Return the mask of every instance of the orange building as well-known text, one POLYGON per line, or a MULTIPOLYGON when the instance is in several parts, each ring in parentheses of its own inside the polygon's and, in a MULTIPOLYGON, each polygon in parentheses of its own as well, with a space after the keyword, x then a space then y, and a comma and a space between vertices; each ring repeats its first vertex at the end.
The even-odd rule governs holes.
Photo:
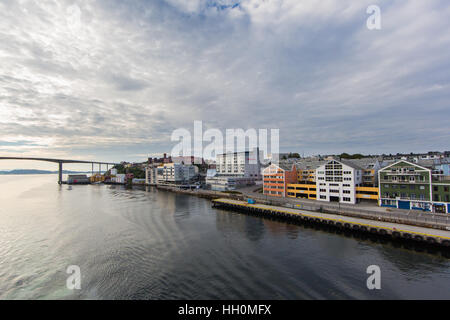
POLYGON ((265 195, 281 197, 286 197, 287 193, 287 185, 292 184, 297 182, 297 170, 294 164, 280 164, 278 165, 272 164, 263 170, 263 192, 265 195))

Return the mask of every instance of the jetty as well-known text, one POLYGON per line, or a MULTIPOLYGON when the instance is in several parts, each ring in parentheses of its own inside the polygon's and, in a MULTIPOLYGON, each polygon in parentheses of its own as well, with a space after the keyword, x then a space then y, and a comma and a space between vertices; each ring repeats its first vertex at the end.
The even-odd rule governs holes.
POLYGON ((299 209, 295 209, 255 203, 254 204, 243 201, 221 198, 212 200, 212 207, 225 209, 267 217, 272 217, 294 221, 301 221, 313 223, 329 225, 341 229, 351 230, 357 232, 365 232, 375 234, 381 236, 414 241, 427 243, 432 245, 436 245, 450 247, 450 230, 443 230, 382 221, 371 220, 362 218, 345 216, 333 214, 317 212, 312 212, 299 209))

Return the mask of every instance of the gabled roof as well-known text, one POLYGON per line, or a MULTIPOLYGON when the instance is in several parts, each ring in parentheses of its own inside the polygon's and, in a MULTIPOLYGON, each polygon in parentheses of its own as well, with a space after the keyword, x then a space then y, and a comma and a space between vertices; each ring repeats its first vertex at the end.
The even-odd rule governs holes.
POLYGON ((273 163, 267 167, 262 171, 264 171, 271 167, 272 166, 276 166, 276 167, 281 169, 285 171, 290 171, 294 168, 293 167, 295 168, 295 165, 292 163, 285 163, 281 162, 277 164, 275 164, 273 163))
POLYGON ((297 161, 295 165, 296 165, 297 170, 311 170, 316 169, 322 165, 328 163, 328 161, 322 160, 315 160, 313 161, 297 161))
POLYGON ((404 160, 400 160, 395 162, 394 163, 387 166, 381 169, 380 170, 380 171, 384 171, 385 170, 402 162, 407 163, 407 164, 412 166, 421 168, 423 170, 429 171, 431 170, 427 168, 414 163, 409 162, 409 161, 404 160))

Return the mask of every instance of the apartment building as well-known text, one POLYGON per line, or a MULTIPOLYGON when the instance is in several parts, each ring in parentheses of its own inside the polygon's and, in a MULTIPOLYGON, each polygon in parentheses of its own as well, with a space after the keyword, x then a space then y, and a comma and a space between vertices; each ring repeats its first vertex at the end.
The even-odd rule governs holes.
POLYGON ((198 176, 198 168, 193 165, 186 165, 179 163, 166 163, 159 165, 150 165, 146 167, 145 174, 146 172, 145 181, 146 184, 163 184, 167 183, 171 184, 188 183, 198 176))
POLYGON ((296 183, 294 184, 287 184, 287 197, 314 200, 318 199, 317 198, 317 193, 316 184, 304 184, 296 183))
POLYGON ((188 183, 196 177, 198 173, 198 168, 193 165, 186 165, 178 163, 167 163, 163 165, 156 168, 157 183, 188 183))
POLYGON ((231 153, 219 154, 216 158, 216 170, 215 174, 206 177, 206 183, 211 190, 222 191, 230 191, 238 189, 238 188, 250 185, 254 185, 256 181, 261 180, 261 169, 259 148, 256 148, 252 151, 237 152, 231 153))
POLYGON ((295 165, 287 163, 281 163, 278 165, 272 164, 263 170, 263 194, 271 196, 282 197, 287 197, 287 187, 289 184, 293 184, 297 182, 298 177, 298 173, 295 165))
POLYGON ((313 200, 317 200, 316 179, 316 169, 328 161, 315 160, 303 160, 297 161, 296 165, 297 171, 297 183, 287 184, 287 197, 298 198, 313 200))
POLYGON ((446 213, 450 213, 450 177, 437 172, 433 166, 426 167, 418 164, 402 160, 388 166, 379 171, 379 192, 380 196, 379 205, 385 207, 391 207, 409 210, 420 210, 429 212, 446 213))
POLYGON ((145 169, 145 183, 148 185, 153 185, 157 184, 157 169, 158 165, 154 165, 150 164, 145 169))
POLYGON ((252 151, 237 152, 221 154, 217 155, 216 164, 216 168, 217 174, 225 176, 237 176, 253 178, 260 181, 261 177, 260 156, 258 147, 252 151))
POLYGON ((344 160, 331 160, 318 168, 317 167, 316 177, 317 201, 337 202, 349 204, 356 204, 357 200, 356 191, 356 187, 362 185, 363 169, 355 164, 344 160))

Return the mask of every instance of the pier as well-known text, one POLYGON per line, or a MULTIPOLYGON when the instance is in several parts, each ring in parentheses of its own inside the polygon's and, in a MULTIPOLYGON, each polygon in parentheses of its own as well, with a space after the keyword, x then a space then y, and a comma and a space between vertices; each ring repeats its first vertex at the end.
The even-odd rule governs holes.
POLYGON ((352 231, 372 233, 381 236, 427 243, 429 244, 450 247, 450 231, 446 230, 441 230, 410 225, 386 222, 346 216, 301 210, 261 204, 250 204, 243 201, 227 199, 217 199, 212 201, 213 207, 234 210, 251 214, 268 217, 274 217, 287 220, 296 221, 301 221, 327 225, 342 229, 352 230, 352 231))

